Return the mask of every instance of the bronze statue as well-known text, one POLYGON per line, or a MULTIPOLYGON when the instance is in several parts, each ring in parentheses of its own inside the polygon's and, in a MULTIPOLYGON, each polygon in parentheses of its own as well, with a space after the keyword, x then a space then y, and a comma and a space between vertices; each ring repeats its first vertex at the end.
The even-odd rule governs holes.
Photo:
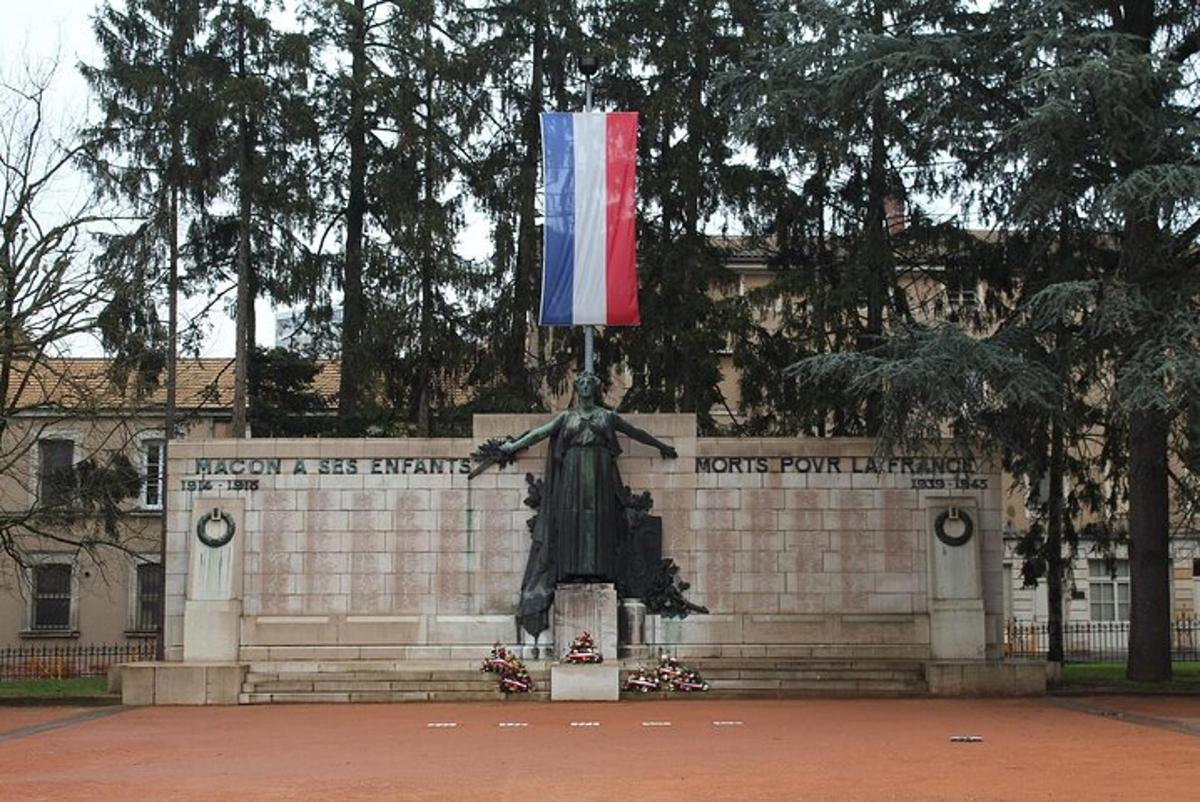
POLYGON ((676 458, 676 451, 669 445, 625 421, 620 415, 597 404, 600 381, 594 374, 584 373, 575 380, 576 404, 543 425, 501 444, 487 443, 476 456, 483 462, 478 471, 490 464, 511 462, 516 453, 545 439, 550 439, 541 497, 532 534, 533 541, 522 587, 520 617, 523 628, 535 636, 548 626, 547 615, 557 582, 614 582, 618 574, 617 549, 626 525, 625 491, 616 462, 621 450, 617 437, 618 432, 658 449, 663 458, 676 458))

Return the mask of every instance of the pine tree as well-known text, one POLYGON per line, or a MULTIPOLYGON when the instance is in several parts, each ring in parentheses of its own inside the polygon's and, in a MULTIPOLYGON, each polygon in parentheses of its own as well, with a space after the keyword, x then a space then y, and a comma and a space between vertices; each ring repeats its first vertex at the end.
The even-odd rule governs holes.
POLYGON ((1101 8, 1086 2, 1037 3, 1013 0, 995 5, 991 23, 1009 38, 1025 78, 1051 87, 1047 102, 1028 110, 1019 132, 1025 173, 1044 187, 1045 173, 1060 167, 1037 158, 1040 153, 1056 147, 1063 121, 1077 136, 1072 163, 1082 186, 1072 200, 1114 236, 1117 261, 1115 276, 1102 282, 1047 290, 1048 298, 1088 316, 1082 348, 1115 379, 1113 433, 1123 433, 1127 445, 1131 611, 1128 676, 1137 680, 1165 680, 1171 677, 1169 564, 1171 439, 1200 385, 1200 331, 1195 324, 1197 215, 1196 197, 1200 197, 1200 127, 1197 123, 1194 67, 1200 46, 1200 8, 1185 0, 1115 2, 1101 8))
POLYGON ((453 0, 415 0, 385 4, 312 4, 306 7, 322 67, 316 94, 323 154, 317 165, 326 237, 321 243, 326 285, 343 292, 342 363, 339 414, 342 431, 414 431, 426 435, 439 427, 476 349, 465 307, 476 302, 478 268, 455 254, 463 222, 464 176, 474 159, 469 143, 484 110, 483 94, 466 58, 474 28, 463 5, 453 0))
POLYGON ((733 110, 767 176, 755 194, 749 222, 776 276, 769 286, 748 296, 747 303, 758 308, 760 324, 748 327, 735 341, 748 430, 783 433, 861 434, 877 432, 882 423, 880 397, 848 398, 839 386, 812 388, 803 395, 777 381, 778 366, 809 355, 876 347, 897 327, 931 315, 958 317, 965 324, 978 324, 979 309, 913 296, 913 286, 933 258, 957 297, 971 298, 987 262, 977 242, 952 219, 938 223, 921 209, 921 197, 943 193, 956 177, 942 166, 952 142, 952 129, 942 112, 954 103, 938 65, 957 45, 947 27, 969 17, 964 3, 917 0, 874 0, 859 3, 810 0, 794 4, 770 4, 760 42, 728 76, 733 110))
POLYGON ((382 44, 378 32, 387 25, 384 4, 361 1, 331 3, 310 0, 302 5, 302 13, 313 33, 316 48, 329 66, 318 70, 315 102, 324 158, 318 169, 324 233, 318 245, 319 257, 327 268, 327 282, 341 288, 343 313, 339 336, 342 367, 338 398, 339 424, 345 434, 365 431, 370 388, 375 374, 365 333, 368 303, 364 280, 369 254, 366 240, 369 205, 368 192, 368 167, 378 109, 380 76, 371 54, 382 44), (341 245, 340 257, 328 257, 323 249, 328 238, 341 245))
MULTIPOLYGON (((214 123, 202 89, 197 41, 211 3, 204 0, 129 0, 120 7, 105 2, 92 21, 104 60, 100 66, 83 65, 81 71, 99 98, 103 120, 89 135, 97 142, 87 161, 101 192, 127 205, 142 221, 130 231, 101 238, 104 249, 99 260, 112 287, 112 296, 99 318, 103 344, 115 354, 118 373, 133 368, 140 386, 157 382, 159 367, 166 365, 166 387, 162 463, 165 483, 167 457, 176 426, 176 361, 178 349, 178 300, 180 292, 180 220, 186 204, 195 207, 207 193, 204 172, 196 168, 207 161, 206 146, 214 123), (156 305, 161 298, 155 290, 165 285, 168 311, 164 343, 156 305)), ((165 567, 165 517, 160 564, 165 567)))
POLYGON ((601 345, 612 350, 601 354, 625 366, 633 381, 621 404, 624 409, 696 412, 703 429, 712 430, 716 424, 711 410, 723 406, 719 355, 726 343, 728 307, 718 296, 733 290, 735 280, 709 239, 709 226, 739 203, 754 170, 734 164, 737 144, 717 80, 752 39, 757 22, 757 4, 700 0, 684 3, 615 2, 596 9, 587 20, 608 61, 599 79, 596 96, 604 108, 639 112, 638 261, 642 326, 607 331, 601 345))
POLYGON ((1102 10, 1084 2, 1037 3, 1014 0, 994 4, 986 15, 947 23, 946 31, 960 46, 931 58, 946 86, 970 99, 945 117, 950 144, 978 188, 971 200, 1008 230, 1008 248, 1024 236, 1032 249, 1016 277, 1020 292, 1014 313, 991 338, 971 342, 955 329, 928 330, 906 325, 875 350, 806 360, 795 370, 820 387, 842 380, 858 398, 881 396, 884 432, 937 432, 945 424, 966 435, 1008 433, 1012 464, 1031 477, 1049 476, 1046 536, 1040 548, 1053 593, 1063 571, 1061 538, 1069 543, 1073 518, 1086 506, 1108 520, 1116 519, 1123 481, 1128 483, 1132 599, 1129 676, 1143 681, 1170 677, 1168 456, 1197 386, 1198 329, 1194 323, 1197 162, 1195 95, 1183 68, 1200 48, 1200 12, 1187 3, 1115 3, 1102 10), (1107 495, 1097 492, 1097 471, 1105 469, 1116 487, 1107 495), (1077 491, 1063 497, 1058 478, 1074 474, 1077 491), (1104 440, 1098 453, 1090 441, 1099 434, 1104 440), (928 391, 936 375, 939 393, 928 391))
POLYGON ((542 390, 545 385, 555 386, 575 362, 571 353, 554 353, 553 345, 570 337, 536 326, 541 265, 541 235, 538 225, 538 180, 541 158, 540 114, 547 111, 573 111, 583 109, 582 84, 568 79, 574 59, 583 53, 576 4, 558 0, 491 0, 465 12, 474 23, 469 54, 491 98, 475 149, 474 165, 468 177, 474 198, 492 223, 491 291, 493 302, 479 310, 484 323, 482 348, 473 378, 481 404, 497 410, 528 411, 544 409, 542 390))
POLYGON ((386 399, 418 436, 429 436, 440 423, 440 413, 454 404, 454 390, 463 379, 474 349, 465 307, 479 289, 478 268, 456 254, 458 236, 463 226, 463 178, 473 156, 465 145, 480 124, 484 98, 469 67, 465 44, 470 36, 463 5, 455 0, 417 0, 400 5, 387 27, 389 47, 384 58, 388 112, 385 127, 391 136, 381 148, 374 181, 378 188, 378 222, 387 239, 388 268, 375 277, 376 314, 370 325, 380 364, 384 368, 386 399))
POLYGON ((311 66, 311 44, 305 35, 276 28, 269 15, 270 3, 265 0, 220 0, 215 7, 203 47, 204 76, 218 123, 209 146, 213 154, 208 166, 217 189, 205 208, 205 215, 193 233, 197 249, 203 253, 208 282, 215 284, 233 278, 235 289, 235 365, 233 429, 241 437, 247 430, 247 388, 255 334, 254 300, 266 290, 274 300, 287 302, 311 294, 316 278, 308 235, 315 218, 309 174, 316 129, 307 94, 307 76, 311 66))

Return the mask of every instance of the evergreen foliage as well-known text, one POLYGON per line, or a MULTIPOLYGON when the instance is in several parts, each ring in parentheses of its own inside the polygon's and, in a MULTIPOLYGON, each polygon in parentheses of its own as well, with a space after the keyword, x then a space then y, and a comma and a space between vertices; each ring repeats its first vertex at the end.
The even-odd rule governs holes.
POLYGON ((250 364, 249 389, 254 402, 250 409, 250 424, 256 436, 275 438, 317 436, 330 429, 330 399, 323 397, 313 389, 313 382, 322 367, 318 362, 280 348, 259 349, 250 364))
POLYGON ((714 429, 713 410, 725 407, 720 361, 736 316, 736 278, 725 266, 721 249, 709 239, 709 229, 722 214, 746 204, 760 173, 752 166, 737 163, 736 140, 719 80, 754 42, 761 23, 757 3, 692 0, 685 2, 615 2, 598 6, 588 21, 607 59, 596 97, 602 107, 633 109, 639 111, 638 250, 641 326, 606 333, 609 358, 625 366, 633 381, 620 406, 627 410, 696 412, 702 431, 714 429))
MULTIPOLYGON (((1037 524, 1022 548, 1035 559, 1026 576, 1046 575, 1053 591, 1062 574, 1062 539, 1075 540, 1074 523, 1084 511, 1102 523, 1122 517, 1121 501, 1127 491, 1133 584, 1130 677, 1141 679, 1169 678, 1168 493, 1170 438, 1195 391, 1195 270, 1197 153, 1195 70, 1186 64, 1196 53, 1200 11, 1183 3, 1114 3, 1103 9, 1084 2, 996 2, 985 16, 965 18, 953 27, 963 47, 933 62, 969 103, 943 118, 947 131, 969 130, 956 147, 969 203, 1027 244, 1027 260, 1010 265, 1018 290, 1012 309, 996 322, 997 333, 968 345, 968 357, 953 334, 932 340, 939 355, 958 354, 935 392, 916 393, 888 424, 912 434, 957 427, 976 436, 1016 433, 1005 445, 1009 466, 1033 481, 1049 478, 1049 497, 1042 500, 1046 537, 1037 524), (1018 376, 1017 404, 1006 398, 1004 376, 973 373, 981 366, 977 356, 998 344, 1036 368, 1018 376), (946 408, 943 398, 947 384, 983 390, 962 412, 946 408), (1038 393, 1040 370, 1053 379, 1053 394, 1038 393), (1100 493, 1096 479, 1107 471, 1110 492, 1100 493), (1061 480, 1070 478, 1073 489, 1064 495, 1061 480)), ((802 359, 793 371, 816 387, 854 374, 867 384, 858 393, 886 392, 929 367, 906 335, 856 356, 802 359)))
POLYGON ((195 210, 212 189, 207 175, 208 147, 216 123, 205 90, 203 58, 196 41, 212 3, 207 0, 134 0, 122 4, 104 3, 93 18, 93 29, 103 55, 103 63, 80 68, 100 103, 100 119, 84 136, 92 142, 85 165, 94 176, 97 190, 122 204, 135 218, 134 226, 100 234, 99 269, 112 294, 98 321, 102 344, 114 357, 114 378, 123 385, 132 372, 138 388, 151 389, 168 363, 168 330, 157 309, 174 294, 179 254, 179 219, 189 208, 195 210))

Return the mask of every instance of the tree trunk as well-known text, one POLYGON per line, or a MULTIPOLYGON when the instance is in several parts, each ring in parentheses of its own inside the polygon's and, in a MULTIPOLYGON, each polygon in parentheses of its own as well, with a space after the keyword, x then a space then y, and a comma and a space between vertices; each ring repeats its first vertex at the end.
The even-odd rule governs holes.
MULTIPOLYGON (((1138 681, 1166 681, 1172 677, 1170 631, 1168 449, 1169 423, 1164 411, 1149 406, 1131 411, 1129 418, 1129 555, 1131 596, 1127 678, 1138 681)), ((1177 283, 1171 274, 1173 264, 1163 257, 1163 236, 1158 223, 1159 208, 1134 201, 1124 209, 1125 220, 1120 259, 1125 278, 1152 300, 1173 293, 1177 283)), ((1140 56, 1148 57, 1159 27, 1155 3, 1145 1, 1123 3, 1122 25, 1117 26, 1140 56)), ((1123 179, 1152 163, 1153 153, 1122 154, 1117 167, 1123 179)), ((1149 331, 1159 322, 1148 315, 1133 331, 1149 331)), ((1149 88, 1142 104, 1149 109, 1162 105, 1149 88)), ((1135 350, 1141 343, 1128 343, 1129 352, 1135 350)))
POLYGON ((1129 479, 1130 513, 1129 558, 1131 595, 1127 677, 1135 681, 1166 681, 1172 677, 1169 572, 1169 558, 1168 427, 1166 416, 1160 411, 1149 409, 1131 413, 1129 425, 1130 451, 1129 479))
POLYGON ((339 387, 339 418, 344 431, 353 432, 360 428, 362 409, 361 389, 367 384, 367 362, 363 336, 365 317, 365 301, 363 285, 363 239, 366 208, 366 130, 365 87, 367 72, 366 47, 366 26, 364 0, 355 0, 351 23, 351 63, 350 112, 348 131, 350 157, 346 217, 345 263, 343 269, 343 316, 341 332, 341 350, 342 362, 339 387))
MULTIPOLYGON (((247 433, 247 385, 249 350, 254 334, 250 329, 249 310, 253 300, 250 296, 250 228, 251 192, 249 171, 251 143, 247 108, 244 100, 240 105, 238 121, 239 143, 239 213, 237 259, 237 280, 235 346, 235 374, 232 419, 232 437, 243 438, 247 433)), ((246 74, 245 63, 246 48, 245 13, 244 4, 239 3, 238 38, 238 76, 244 80, 246 74)))
POLYGON ((1051 424, 1050 437, 1050 459, 1048 475, 1048 511, 1046 551, 1047 557, 1048 637, 1048 661, 1061 663, 1064 659, 1063 624, 1063 609, 1065 562, 1063 558, 1062 536, 1064 521, 1064 495, 1063 491, 1065 458, 1062 427, 1056 418, 1051 424))
POLYGON ((3 244, 0 253, 0 269, 3 273, 4 291, 0 313, 4 316, 0 322, 0 412, 0 434, 6 433, 11 412, 14 411, 16 400, 10 390, 12 379, 13 364, 16 354, 15 297, 17 293, 16 269, 12 260, 13 241, 16 235, 16 220, 4 220, 3 244))
MULTIPOLYGON (((423 156, 422 219, 427 228, 426 245, 420 260, 420 296, 419 351, 416 408, 416 434, 421 437, 428 437, 430 433, 430 398, 432 390, 432 354, 434 271, 436 267, 432 241, 432 227, 429 223, 436 211, 437 200, 435 194, 433 144, 433 84, 431 63, 432 53, 429 23, 425 25, 424 48, 425 72, 424 88, 425 124, 423 156)), ((431 7, 427 12, 431 17, 434 11, 431 7)))
MULTIPOLYGON (((704 241, 700 208, 703 189, 702 149, 705 132, 704 88, 709 79, 710 64, 705 9, 702 3, 695 3, 687 31, 694 60, 687 78, 684 159, 681 187, 682 192, 684 252, 689 262, 704 259, 704 241)), ((697 387, 697 370, 693 355, 685 353, 680 366, 680 385, 678 394, 669 396, 666 400, 674 411, 708 413, 708 409, 702 407, 703 391, 697 387)), ((690 306, 697 291, 707 292, 707 288, 696 287, 696 265, 683 262, 679 266, 684 303, 690 306)), ((685 325, 703 326, 704 320, 685 321, 685 325)))
MULTIPOLYGON (((870 101, 871 136, 867 207, 863 248, 863 268, 866 272, 867 324, 859 345, 860 350, 875 349, 882 343, 884 324, 883 318, 886 290, 892 273, 885 230, 887 186, 886 165, 887 154, 884 127, 886 104, 883 69, 876 74, 877 87, 870 101)), ((867 435, 878 435, 882 421, 881 399, 878 394, 873 394, 867 399, 864 414, 867 435)), ((877 1, 872 8, 872 28, 876 35, 884 35, 883 7, 877 1)))
MULTIPOLYGON (((160 588, 165 592, 166 584, 166 553, 168 518, 167 495, 169 476, 169 453, 174 434, 177 398, 178 287, 179 271, 178 220, 178 186, 172 186, 170 191, 169 230, 168 325, 166 393, 164 415, 163 445, 161 456, 161 475, 160 498, 163 503, 159 549, 160 588)), ((166 614, 163 591, 160 595, 158 618, 158 638, 156 644, 156 660, 165 660, 165 634, 166 614)), ((178 141, 173 143, 173 154, 178 154, 178 141)))
POLYGON ((538 253, 535 202, 537 167, 541 145, 540 134, 540 118, 544 88, 544 53, 546 45, 545 5, 539 2, 535 8, 529 97, 522 125, 523 158, 518 176, 518 184, 520 195, 520 218, 518 224, 518 244, 509 332, 502 361, 507 379, 512 382, 522 381, 528 384, 526 359, 529 313, 536 310, 537 264, 538 253))

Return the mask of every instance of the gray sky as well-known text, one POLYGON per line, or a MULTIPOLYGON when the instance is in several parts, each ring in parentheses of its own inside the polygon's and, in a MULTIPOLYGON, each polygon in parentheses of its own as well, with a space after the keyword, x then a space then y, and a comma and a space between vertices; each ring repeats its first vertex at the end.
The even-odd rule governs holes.
MULTIPOLYGON (((97 63, 101 58, 92 36, 90 17, 98 3, 93 0, 0 0, 0 73, 6 76, 18 74, 27 63, 41 63, 58 58, 60 65, 55 76, 52 113, 65 124, 84 122, 88 108, 89 96, 87 85, 76 68, 80 62, 97 63)), ((202 352, 203 356, 233 356, 234 321, 220 311, 210 316, 202 352)), ((274 342, 274 314, 269 302, 259 301, 257 305, 257 341, 268 346, 274 342)), ((78 356, 99 355, 98 343, 81 341, 70 345, 71 354, 78 356)), ((181 315, 193 313, 203 305, 203 300, 185 301, 181 305, 181 315)))

